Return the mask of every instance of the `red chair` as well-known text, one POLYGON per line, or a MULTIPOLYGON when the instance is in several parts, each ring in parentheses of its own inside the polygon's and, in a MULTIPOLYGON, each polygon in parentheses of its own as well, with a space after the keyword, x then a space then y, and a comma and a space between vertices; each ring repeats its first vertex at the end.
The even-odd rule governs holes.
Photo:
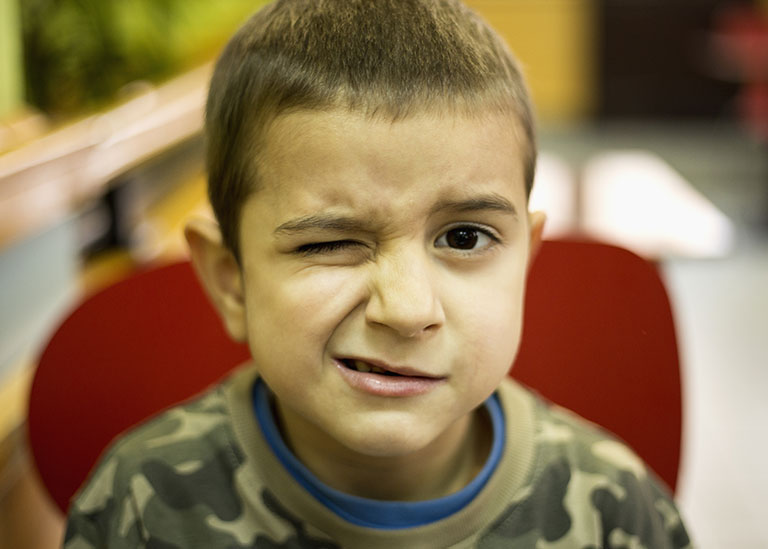
POLYGON ((248 357, 247 348, 231 341, 197 281, 190 264, 185 262, 142 271, 89 297, 64 320, 46 346, 38 362, 30 393, 28 420, 28 435, 33 458, 45 486, 60 509, 66 511, 71 497, 83 481, 102 451, 116 435, 156 412, 201 391, 248 357))
MULTIPOLYGON (((202 390, 249 356, 246 347, 231 343, 198 284, 188 262, 143 271, 85 300, 61 325, 43 351, 32 386, 29 406, 28 433, 34 462, 52 498, 63 511, 104 448, 119 433, 152 414, 202 390)), ((628 251, 602 244, 571 242, 545 242, 532 269, 526 304, 524 339, 512 374, 544 395, 621 435, 671 487, 675 488, 680 451, 681 406, 679 369, 673 322, 665 290, 654 267, 628 251)))
POLYGON ((680 368, 675 328, 668 296, 655 265, 624 249, 594 242, 554 241, 544 243, 532 267, 528 284, 522 344, 512 372, 513 376, 549 399, 614 432, 637 452, 674 493, 676 488, 680 459, 682 412, 680 368))

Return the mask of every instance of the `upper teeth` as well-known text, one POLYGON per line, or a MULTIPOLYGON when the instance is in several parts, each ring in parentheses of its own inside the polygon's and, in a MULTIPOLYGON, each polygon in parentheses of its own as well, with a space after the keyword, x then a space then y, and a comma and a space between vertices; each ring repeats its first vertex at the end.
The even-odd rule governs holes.
POLYGON ((358 360, 353 360, 353 365, 357 371, 368 373, 369 372, 378 373, 382 374, 387 371, 377 366, 371 365, 365 362, 358 360))
POLYGON ((366 363, 358 360, 353 360, 353 364, 357 371, 364 372, 369 372, 371 371, 371 367, 366 363))

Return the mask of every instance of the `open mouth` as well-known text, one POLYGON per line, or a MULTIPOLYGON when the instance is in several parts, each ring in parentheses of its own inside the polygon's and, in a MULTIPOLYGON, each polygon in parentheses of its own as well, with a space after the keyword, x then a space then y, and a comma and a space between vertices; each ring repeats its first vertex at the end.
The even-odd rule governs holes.
POLYGON ((436 376, 422 370, 403 364, 391 364, 387 362, 369 359, 334 357, 337 368, 342 378, 352 389, 378 397, 413 397, 429 393, 445 382, 447 378, 443 376, 436 376))
POLYGON ((387 376, 402 377, 401 374, 386 370, 378 366, 370 364, 360 360, 354 359, 340 359, 340 362, 348 369, 364 373, 373 373, 387 376))

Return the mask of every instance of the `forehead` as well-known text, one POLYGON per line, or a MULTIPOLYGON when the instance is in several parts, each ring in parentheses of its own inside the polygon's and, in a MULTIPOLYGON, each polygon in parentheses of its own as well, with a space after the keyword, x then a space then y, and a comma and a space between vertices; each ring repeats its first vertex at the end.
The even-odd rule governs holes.
POLYGON ((269 208, 277 218, 329 209, 353 209, 360 213, 378 217, 392 215, 392 210, 430 208, 437 202, 468 200, 480 195, 502 195, 520 211, 525 209, 525 149, 523 133, 513 117, 507 115, 443 116, 427 113, 392 122, 345 111, 300 111, 278 116, 265 131, 258 162, 259 186, 252 199, 269 208))

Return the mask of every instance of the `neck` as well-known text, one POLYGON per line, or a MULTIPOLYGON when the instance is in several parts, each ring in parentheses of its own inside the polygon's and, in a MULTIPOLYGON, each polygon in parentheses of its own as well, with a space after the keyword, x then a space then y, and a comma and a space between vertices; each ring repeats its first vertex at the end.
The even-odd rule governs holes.
POLYGON ((403 501, 418 501, 439 498, 461 490, 479 473, 488 457, 492 441, 490 422, 484 407, 458 420, 427 446, 414 453, 402 456, 371 456, 358 453, 341 444, 302 418, 278 404, 276 418, 282 435, 286 443, 296 456, 320 481, 333 488, 351 495, 380 500, 403 501))

